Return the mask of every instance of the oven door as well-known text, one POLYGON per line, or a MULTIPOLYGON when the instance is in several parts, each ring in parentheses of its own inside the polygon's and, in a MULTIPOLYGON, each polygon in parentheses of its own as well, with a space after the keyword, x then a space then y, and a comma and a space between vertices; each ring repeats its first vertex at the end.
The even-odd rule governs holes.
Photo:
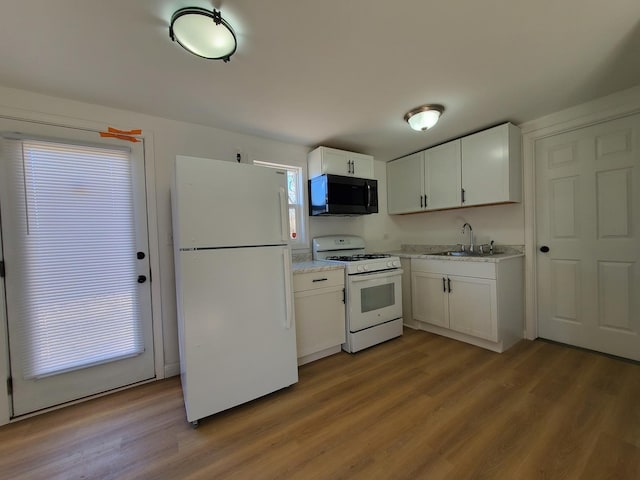
POLYGON ((402 303, 401 282, 402 268, 387 271, 353 275, 348 276, 347 302, 348 306, 347 325, 350 332, 355 332, 402 317, 402 303))

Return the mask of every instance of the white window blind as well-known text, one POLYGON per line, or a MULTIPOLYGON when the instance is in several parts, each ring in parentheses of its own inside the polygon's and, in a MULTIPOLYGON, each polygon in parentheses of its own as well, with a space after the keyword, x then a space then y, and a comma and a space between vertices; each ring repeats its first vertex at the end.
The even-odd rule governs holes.
POLYGON ((24 292, 21 325, 23 375, 25 379, 42 377, 87 367, 140 354, 144 348, 137 297, 136 250, 131 168, 128 151, 24 139, 12 141, 20 143, 24 189, 24 223, 17 233, 23 236, 24 254, 19 256, 24 292))

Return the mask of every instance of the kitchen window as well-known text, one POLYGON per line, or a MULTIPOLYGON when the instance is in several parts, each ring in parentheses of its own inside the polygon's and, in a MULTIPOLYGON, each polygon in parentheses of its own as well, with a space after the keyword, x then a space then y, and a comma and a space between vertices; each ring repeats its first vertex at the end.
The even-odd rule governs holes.
POLYGON ((304 208, 303 176, 302 167, 291 166, 276 163, 257 161, 252 162, 257 165, 285 171, 287 176, 288 206, 290 231, 289 235, 290 239, 290 245, 294 248, 302 248, 306 247, 306 240, 304 208))

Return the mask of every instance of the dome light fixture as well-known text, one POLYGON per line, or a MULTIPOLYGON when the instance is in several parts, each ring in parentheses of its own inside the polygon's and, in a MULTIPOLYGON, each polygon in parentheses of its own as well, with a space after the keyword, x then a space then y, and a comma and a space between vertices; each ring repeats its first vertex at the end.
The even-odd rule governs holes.
POLYGON ((413 130, 420 131, 425 131, 433 127, 438 121, 444 110, 444 106, 437 104, 428 104, 413 109, 405 114, 404 118, 413 130))
POLYGON ((211 11, 198 7, 187 7, 177 10, 172 16, 169 31, 170 38, 192 54, 207 59, 229 61, 231 56, 236 52, 237 42, 235 34, 228 22, 222 18, 220 11, 215 9, 211 11))

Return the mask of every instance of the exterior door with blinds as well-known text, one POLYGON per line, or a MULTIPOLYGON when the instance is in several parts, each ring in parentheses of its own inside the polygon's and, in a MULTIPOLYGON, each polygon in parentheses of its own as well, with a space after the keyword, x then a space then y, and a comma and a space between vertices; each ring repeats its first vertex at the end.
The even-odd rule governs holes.
POLYGON ((154 365, 143 152, 142 144, 123 145, 122 141, 105 141, 93 132, 0 119, 1 155, 0 207, 5 269, 5 281, 11 372, 13 417, 149 379, 154 376, 154 365))

